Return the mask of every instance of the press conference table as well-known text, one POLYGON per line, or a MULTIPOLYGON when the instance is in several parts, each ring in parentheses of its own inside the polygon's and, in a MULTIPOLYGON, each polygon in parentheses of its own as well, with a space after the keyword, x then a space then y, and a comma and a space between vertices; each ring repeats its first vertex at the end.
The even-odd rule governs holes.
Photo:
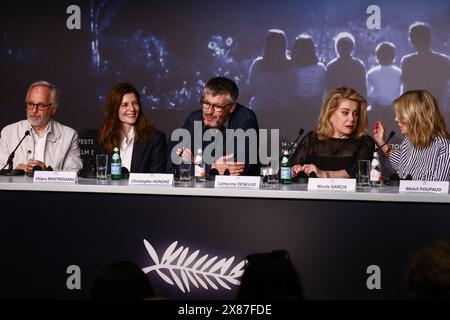
MULTIPOLYGON (((307 184, 275 185, 258 190, 214 189, 212 182, 184 184, 171 187, 141 186, 128 186, 127 180, 99 183, 94 179, 80 178, 77 184, 35 184, 30 177, 0 177, 0 190, 2 206, 2 221, 0 229, 0 240, 3 259, 0 269, 3 275, 0 298, 75 299, 89 298, 89 292, 96 274, 103 266, 122 260, 132 260, 144 268, 155 264, 144 244, 144 240, 151 244, 160 259, 170 245, 177 241, 174 251, 182 246, 190 254, 199 249, 199 255, 217 256, 218 259, 235 257, 232 267, 252 253, 283 249, 288 251, 300 275, 307 298, 318 299, 388 299, 403 298, 405 273, 408 262, 413 253, 437 239, 450 237, 450 195, 398 193, 398 187, 388 187, 359 189, 355 192, 307 192, 307 184), (75 264, 81 268, 81 289, 69 290, 66 285, 67 267, 75 264), (366 287, 367 269, 372 264, 381 268, 381 290, 370 290, 366 287)), ((189 282, 189 290, 183 284, 184 294, 169 271, 160 269, 172 280, 173 285, 169 284, 153 270, 148 274, 157 294, 175 299, 233 299, 238 286, 228 283, 230 291, 210 277, 215 286, 205 281, 207 289, 189 282)))

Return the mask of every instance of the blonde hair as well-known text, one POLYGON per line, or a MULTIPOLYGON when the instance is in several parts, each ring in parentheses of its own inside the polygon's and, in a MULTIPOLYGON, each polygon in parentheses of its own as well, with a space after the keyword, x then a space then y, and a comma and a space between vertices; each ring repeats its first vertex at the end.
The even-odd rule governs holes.
POLYGON ((321 108, 317 126, 315 130, 320 140, 327 140, 333 135, 333 128, 330 121, 330 118, 334 112, 338 109, 339 103, 341 99, 346 99, 354 101, 358 103, 359 114, 355 130, 352 133, 350 137, 359 138, 366 134, 368 125, 367 114, 367 100, 352 88, 341 87, 331 90, 328 94, 321 108))
POLYGON ((438 103, 431 93, 425 90, 416 90, 406 92, 394 101, 394 106, 397 119, 407 125, 408 129, 408 138, 414 147, 424 148, 431 144, 433 138, 437 136, 448 138, 449 135, 446 129, 445 121, 439 110, 438 103))

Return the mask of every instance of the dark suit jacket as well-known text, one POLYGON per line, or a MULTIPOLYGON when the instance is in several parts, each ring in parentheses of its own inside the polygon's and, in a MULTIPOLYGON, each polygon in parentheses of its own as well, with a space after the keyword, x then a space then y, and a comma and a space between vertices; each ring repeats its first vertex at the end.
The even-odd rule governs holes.
MULTIPOLYGON (((234 112, 232 113, 227 122, 227 128, 220 128, 223 134, 225 143, 225 129, 241 129, 245 131, 248 129, 255 129, 257 134, 259 129, 257 119, 255 113, 250 109, 239 104, 237 104, 234 112)), ((194 150, 194 121, 202 121, 203 134, 208 129, 204 125, 202 119, 202 109, 192 112, 186 120, 183 126, 184 129, 188 130, 192 137, 191 144, 191 150, 194 150)), ((248 140, 245 144, 246 160, 246 164, 244 170, 240 175, 259 175, 259 164, 249 164, 249 151, 248 140)), ((171 162, 170 153, 172 149, 179 141, 172 141, 169 148, 167 168, 169 173, 173 173, 174 164, 171 162)), ((203 151, 211 142, 203 141, 203 151)), ((236 157, 237 153, 235 149, 234 156, 236 157)), ((207 171, 209 171, 209 166, 207 166, 207 171)), ((258 151, 259 146, 258 144, 257 149, 258 151)), ((225 151, 225 145, 224 146, 224 153, 225 151)))
MULTIPOLYGON (((167 143, 165 134, 158 130, 153 128, 151 131, 151 136, 146 142, 134 142, 131 164, 131 168, 128 168, 131 173, 165 173, 166 171, 167 143)), ((108 172, 110 172, 110 163, 112 155, 110 152, 108 158, 108 172)), ((106 153, 104 148, 100 147, 99 153, 106 153)))
POLYGON ((152 129, 150 139, 144 142, 134 142, 130 173, 166 173, 166 166, 167 144, 165 134, 156 129, 152 129))

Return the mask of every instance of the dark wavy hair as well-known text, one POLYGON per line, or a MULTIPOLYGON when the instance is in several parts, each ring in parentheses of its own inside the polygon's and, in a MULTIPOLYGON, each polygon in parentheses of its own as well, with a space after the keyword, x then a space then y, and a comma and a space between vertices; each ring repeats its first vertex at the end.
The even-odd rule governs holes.
POLYGON ((291 60, 294 66, 299 66, 297 67, 305 68, 316 64, 320 61, 317 56, 315 45, 313 39, 309 35, 305 34, 301 34, 296 38, 292 49, 291 56, 291 60))
POLYGON ((136 88, 131 83, 117 83, 107 94, 104 107, 104 116, 102 125, 99 131, 99 143, 105 147, 108 152, 112 152, 115 147, 120 147, 121 124, 119 120, 118 111, 124 95, 131 93, 135 94, 140 107, 137 120, 134 126, 135 138, 135 142, 141 142, 149 139, 151 134, 151 130, 154 126, 150 119, 145 116, 140 99, 140 95, 136 88))

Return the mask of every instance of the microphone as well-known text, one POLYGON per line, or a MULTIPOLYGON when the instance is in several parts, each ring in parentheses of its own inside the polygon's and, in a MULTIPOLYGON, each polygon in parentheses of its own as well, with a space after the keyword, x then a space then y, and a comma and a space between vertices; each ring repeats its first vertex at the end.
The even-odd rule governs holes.
POLYGON ((15 156, 15 153, 18 148, 21 144, 24 139, 29 135, 30 135, 30 131, 28 130, 26 131, 25 131, 24 135, 15 148, 11 153, 8 158, 7 162, 4 167, 0 170, 0 175, 11 176, 20 175, 24 175, 24 170, 18 169, 13 170, 13 160, 15 156), (9 168, 5 170, 6 165, 9 168))
POLYGON ((224 175, 229 176, 230 174, 229 168, 228 170, 227 168, 224 172, 224 175))
POLYGON ((130 170, 129 172, 128 168, 124 167, 123 168, 122 166, 121 171, 122 179, 128 179, 129 177, 130 170))
POLYGON ((214 168, 210 170, 207 179, 208 177, 208 181, 213 181, 215 180, 215 176, 218 175, 219 175, 219 171, 216 169, 214 168))
POLYGON ((288 153, 289 155, 292 149, 303 134, 304 133, 304 129, 302 128, 300 129, 299 130, 298 135, 294 142, 292 144, 288 149, 288 153))
POLYGON ((309 178, 307 174, 303 171, 301 171, 297 174, 296 179, 298 183, 306 183, 308 182, 308 178, 309 178))
POLYGON ((314 171, 309 174, 309 178, 317 178, 317 175, 314 171))
POLYGON ((412 178, 411 174, 409 174, 403 179, 401 179, 397 173, 392 173, 394 174, 391 174, 387 182, 386 180, 385 183, 386 185, 399 186, 401 180, 412 180, 412 178))
POLYGON ((36 171, 42 171, 42 168, 40 166, 36 165, 32 168, 32 171, 26 174, 29 177, 34 177, 35 170, 36 171))
POLYGON ((395 132, 393 131, 392 130, 389 134, 388 138, 385 142, 385 143, 375 149, 375 151, 377 151, 386 145, 392 138, 393 137, 395 136, 395 132))

